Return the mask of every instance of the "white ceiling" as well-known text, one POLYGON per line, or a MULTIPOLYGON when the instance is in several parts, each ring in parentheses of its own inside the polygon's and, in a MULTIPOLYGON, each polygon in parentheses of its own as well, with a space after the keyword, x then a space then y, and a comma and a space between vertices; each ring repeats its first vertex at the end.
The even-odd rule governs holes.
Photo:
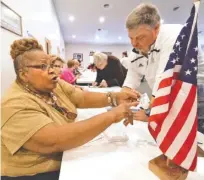
MULTIPOLYGON (((127 16, 131 11, 135 7, 141 2, 151 2, 156 5, 159 9, 164 23, 175 23, 173 24, 179 23, 184 24, 188 17, 191 9, 193 0, 154 0, 150 1, 140 0, 53 0, 59 19, 63 35, 66 43, 85 43, 96 44, 94 43, 103 44, 128 44, 129 41, 125 27, 125 20, 127 16), (100 15, 105 17, 105 22, 102 24, 99 23, 99 19, 100 15), (76 21, 70 22, 68 17, 72 14, 75 18, 76 21), (104 9, 103 4, 110 4, 110 9, 104 9), (176 6, 181 6, 178 10, 174 12, 173 9, 176 6), (72 38, 72 35, 76 35, 75 39, 72 38), (97 40, 95 37, 97 36, 101 38, 97 40), (122 38, 120 41, 118 38, 120 35, 122 38), (99 32, 98 30, 99 28, 103 29, 99 32)), ((204 1, 202 0, 200 8, 199 17, 199 31, 202 31, 202 36, 204 36, 204 1)))

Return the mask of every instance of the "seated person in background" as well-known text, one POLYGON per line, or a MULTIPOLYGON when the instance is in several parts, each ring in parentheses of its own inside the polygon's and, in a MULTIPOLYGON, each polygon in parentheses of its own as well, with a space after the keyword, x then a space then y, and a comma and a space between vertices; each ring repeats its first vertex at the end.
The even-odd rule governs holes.
POLYGON ((96 80, 93 84, 93 86, 105 87, 120 86, 120 87, 122 86, 126 76, 127 72, 127 71, 122 64, 121 64, 119 59, 114 56, 107 56, 106 54, 102 53, 95 53, 93 56, 94 63, 96 67, 97 71, 97 75, 96 80))
POLYGON ((67 68, 64 69, 61 74, 60 78, 71 84, 75 84, 76 80, 81 76, 79 74, 75 76, 73 72, 75 68, 75 61, 73 60, 68 60, 67 64, 67 68))
POLYGON ((128 68, 128 66, 130 61, 127 54, 127 51, 126 51, 122 53, 121 63, 127 70, 128 68))
POLYGON ((53 55, 51 56, 53 63, 54 61, 54 66, 53 67, 55 71, 55 73, 58 77, 59 76, 61 75, 64 64, 64 62, 59 56, 53 55))
POLYGON ((73 72, 75 76, 79 75, 80 77, 81 74, 79 70, 79 69, 81 65, 82 64, 78 61, 80 60, 74 59, 73 59, 75 63, 75 70, 74 68, 73 72))
POLYGON ((54 65, 51 57, 44 52, 41 45, 34 39, 26 38, 14 41, 11 47, 11 55, 13 59, 15 71, 17 76, 15 81, 7 91, 2 99, 1 110, 1 141, 2 139, 1 148, 2 157, 1 180, 58 180, 63 151, 80 146, 91 140, 102 132, 112 124, 120 121, 125 118, 127 118, 132 121, 133 114, 129 108, 138 104, 136 102, 128 103, 131 100, 135 101, 139 96, 135 93, 127 93, 123 92, 113 93, 97 93, 78 90, 71 85, 62 80, 58 80, 54 70, 54 65), (98 108, 110 105, 121 104, 108 112, 103 113, 83 121, 74 122, 77 114, 76 108, 98 108))

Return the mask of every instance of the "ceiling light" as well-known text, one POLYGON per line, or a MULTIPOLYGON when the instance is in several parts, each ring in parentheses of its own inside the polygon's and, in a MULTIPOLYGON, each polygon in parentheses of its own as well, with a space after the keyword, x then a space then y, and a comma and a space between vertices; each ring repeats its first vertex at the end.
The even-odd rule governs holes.
POLYGON ((103 23, 105 21, 105 17, 100 17, 99 20, 100 23, 103 23))
POLYGON ((180 7, 179 6, 175 6, 173 9, 173 11, 175 11, 179 9, 180 7))
POLYGON ((98 40, 101 38, 98 36, 95 37, 97 41, 98 40))
POLYGON ((73 22, 75 19, 75 17, 73 16, 69 16, 69 21, 73 22))
POLYGON ((121 40, 122 38, 123 37, 119 36, 118 39, 121 40))
POLYGON ((162 20, 161 18, 160 23, 163 24, 164 22, 163 18, 162 20))
POLYGON ((108 4, 104 4, 103 7, 105 8, 109 8, 110 5, 108 4))
POLYGON ((72 38, 75 39, 76 37, 76 35, 72 35, 72 38))

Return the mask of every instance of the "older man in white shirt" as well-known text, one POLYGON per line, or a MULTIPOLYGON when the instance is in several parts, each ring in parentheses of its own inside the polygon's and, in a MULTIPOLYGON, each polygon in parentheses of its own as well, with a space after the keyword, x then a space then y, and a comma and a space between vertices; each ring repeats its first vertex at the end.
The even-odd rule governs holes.
MULTIPOLYGON (((163 72, 171 52, 182 27, 181 25, 175 24, 170 24, 160 25, 160 16, 158 11, 156 7, 150 4, 141 4, 134 9, 128 16, 126 22, 126 29, 127 27, 129 37, 134 48, 132 54, 132 58, 125 81, 123 85, 123 90, 137 89, 140 85, 141 80, 144 76, 152 90, 152 94, 153 98, 161 78, 162 71, 163 72)), ((198 85, 200 89, 198 101, 199 101, 199 117, 202 122, 199 126, 204 126, 204 63, 204 56, 203 52, 199 48, 198 53, 198 85)), ((150 111, 148 110, 146 114, 139 112, 136 118, 140 120, 146 119, 150 111)), ((203 134, 204 132, 204 127, 203 128, 203 134)))

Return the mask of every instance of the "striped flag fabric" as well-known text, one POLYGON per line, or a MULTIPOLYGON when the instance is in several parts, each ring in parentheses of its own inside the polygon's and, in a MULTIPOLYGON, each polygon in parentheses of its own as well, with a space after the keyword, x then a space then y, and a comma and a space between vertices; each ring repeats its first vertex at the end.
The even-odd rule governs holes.
POLYGON ((191 12, 190 16, 180 32, 174 45, 168 61, 159 84, 158 90, 155 95, 155 99, 153 102, 149 119, 148 128, 151 134, 157 143, 161 151, 176 164, 188 170, 193 171, 196 169, 197 161, 197 142, 196 138, 197 128, 197 72, 198 69, 197 64, 198 47, 197 18, 199 2, 195 2, 191 12))

